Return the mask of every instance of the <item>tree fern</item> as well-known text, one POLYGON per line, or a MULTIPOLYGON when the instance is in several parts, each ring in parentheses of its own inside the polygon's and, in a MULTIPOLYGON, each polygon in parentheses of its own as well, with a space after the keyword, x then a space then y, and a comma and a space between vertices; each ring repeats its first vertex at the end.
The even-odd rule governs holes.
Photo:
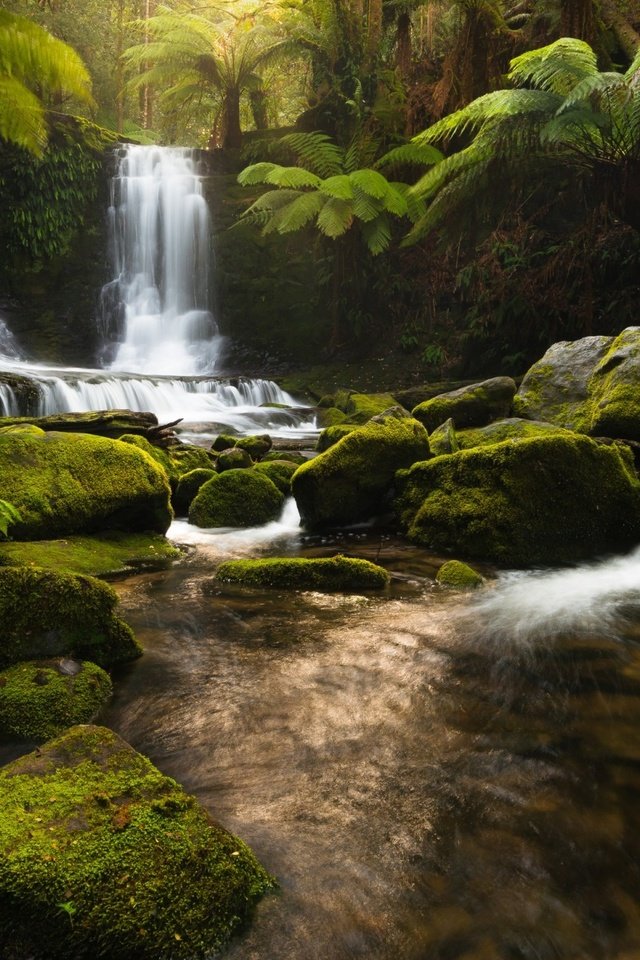
POLYGON ((315 133, 297 133, 284 136, 281 141, 284 145, 288 146, 302 165, 324 179, 342 173, 344 160, 344 151, 334 143, 328 135, 317 132, 315 133))
POLYGON ((343 235, 348 230, 352 223, 354 216, 353 205, 347 201, 342 200, 335 198, 329 198, 323 205, 318 214, 317 223, 319 229, 325 236, 335 239, 343 235))

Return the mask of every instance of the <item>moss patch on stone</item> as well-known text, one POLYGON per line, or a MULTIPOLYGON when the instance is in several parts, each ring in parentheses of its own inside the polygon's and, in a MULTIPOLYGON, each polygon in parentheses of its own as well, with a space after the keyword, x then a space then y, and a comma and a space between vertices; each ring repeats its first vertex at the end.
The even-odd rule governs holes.
POLYGON ((59 656, 69 656, 106 666, 133 659, 142 652, 130 628, 114 614, 118 599, 113 589, 101 581, 88 577, 59 574, 32 567, 0 567, 0 668, 17 662, 59 656))
POLYGON ((19 510, 22 520, 12 526, 11 534, 16 539, 48 539, 75 533, 90 533, 109 528, 165 533, 173 517, 169 501, 170 490, 164 473, 145 452, 121 441, 81 434, 45 432, 33 427, 9 429, 0 433, 0 487, 4 497, 19 510))
POLYGON ((204 483, 211 479, 216 474, 214 469, 197 468, 182 475, 179 479, 173 495, 173 504, 177 515, 182 516, 187 515, 190 506, 197 493, 204 483))
POLYGON ((485 381, 460 388, 425 401, 414 408, 411 415, 418 419, 430 432, 450 418, 454 421, 456 429, 484 425, 493 420, 508 416, 512 400, 516 390, 516 383, 509 377, 497 377, 485 381))
POLYGON ((262 458, 261 462, 279 461, 284 460, 298 465, 306 462, 308 458, 296 451, 286 450, 271 450, 262 458))
POLYGON ((248 451, 236 446, 219 452, 216 465, 216 469, 219 473, 233 469, 245 469, 253 465, 253 459, 248 451))
POLYGON ((108 957, 113 960, 194 960, 213 954, 247 920, 257 899, 273 886, 273 881, 245 844, 213 821, 195 799, 107 728, 78 725, 36 752, 16 760, 0 771, 0 925, 9 956, 32 956, 39 960, 86 960, 91 957, 108 957))
POLYGON ((358 428, 358 425, 347 421, 335 424, 322 430, 317 439, 315 448, 317 452, 322 453, 331 447, 344 437, 348 435, 358 428))
POLYGON ((510 441, 439 457, 399 472, 397 509, 413 541, 435 549, 512 566, 561 563, 627 549, 640 541, 640 486, 629 450, 616 446, 603 446, 583 436, 553 436, 510 441))
POLYGON ((344 422, 348 420, 348 415, 338 408, 333 406, 329 407, 323 407, 319 406, 317 414, 317 422, 320 427, 324 428, 331 427, 344 422))
POLYGON ((284 496, 270 479, 254 470, 227 470, 215 476, 201 487, 191 504, 188 516, 189 522, 201 527, 246 527, 264 524, 279 517, 284 501, 284 496))
POLYGON ((253 460, 258 460, 271 449, 272 445, 271 437, 267 434, 261 435, 253 435, 239 438, 235 444, 236 448, 239 448, 248 452, 250 456, 253 460))
MULTIPOLYGON (((459 449, 467 449, 494 444, 507 440, 519 440, 552 435, 563 435, 569 437, 575 434, 571 431, 551 423, 517 418, 504 419, 480 428, 471 428, 457 431, 456 435, 459 449)), ((432 438, 430 436, 430 443, 433 449, 432 438)))
POLYGON ((458 560, 451 560, 443 564, 438 570, 436 576, 436 581, 443 585, 457 589, 474 589, 479 587, 484 583, 484 579, 478 572, 468 565, 458 560))
POLYGON ((261 462, 254 465, 253 470, 270 479, 284 496, 289 496, 291 492, 291 478, 297 469, 299 465, 283 460, 273 460, 275 461, 261 462))
POLYGON ((17 566, 40 567, 57 573, 80 574, 91 576, 108 576, 126 573, 143 568, 162 568, 181 556, 180 550, 164 537, 156 534, 134 533, 125 533, 121 531, 107 531, 94 536, 71 536, 64 539, 52 540, 0 542, 0 566, 17 566))
MULTIPOLYGON (((8 735, 42 742, 58 735, 73 724, 90 722, 112 694, 111 678, 102 668, 90 662, 69 662, 79 671, 70 676, 60 670, 60 661, 32 661, 15 665, 0 672, 0 731, 8 735)), ((63 669, 66 662, 62 661, 63 669)))
POLYGON ((432 455, 436 456, 453 453, 457 452, 460 447, 453 420, 449 418, 429 434, 429 444, 432 455))
POLYGON ((398 468, 429 456, 429 444, 425 428, 401 409, 397 407, 383 415, 372 419, 365 425, 356 429, 320 455, 300 466, 292 478, 292 491, 303 521, 307 526, 316 528, 358 521, 384 509, 386 496, 398 468))
POLYGON ((270 558, 226 561, 218 569, 216 575, 218 580, 255 586, 302 590, 341 591, 348 590, 381 590, 389 583, 389 574, 381 567, 366 560, 338 555, 330 558, 270 558))
POLYGON ((215 457, 208 451, 201 447, 182 445, 173 446, 165 449, 152 444, 144 437, 133 435, 124 435, 119 438, 121 442, 132 445, 148 454, 164 471, 172 488, 176 486, 181 475, 197 468, 210 469, 215 467, 215 457))

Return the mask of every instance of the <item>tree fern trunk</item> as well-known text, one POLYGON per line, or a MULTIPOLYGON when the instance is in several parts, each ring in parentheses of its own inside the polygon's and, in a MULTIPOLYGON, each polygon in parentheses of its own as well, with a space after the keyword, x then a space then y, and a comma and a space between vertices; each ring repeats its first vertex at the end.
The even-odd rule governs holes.
POLYGON ((396 26, 396 62, 401 77, 406 80, 410 73, 412 57, 411 34, 411 20, 408 12, 404 11, 398 15, 396 26))
POLYGON ((242 141, 242 134, 240 122, 240 90, 235 87, 226 89, 224 99, 223 118, 222 145, 223 149, 231 149, 240 148, 242 141))
POLYGON ((561 35, 592 42, 596 36, 596 32, 593 0, 561 0, 561 35))

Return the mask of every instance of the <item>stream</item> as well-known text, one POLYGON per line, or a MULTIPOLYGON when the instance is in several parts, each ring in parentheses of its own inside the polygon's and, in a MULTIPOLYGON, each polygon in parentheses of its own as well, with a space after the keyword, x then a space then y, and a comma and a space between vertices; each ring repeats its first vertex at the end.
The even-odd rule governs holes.
MULTIPOLYGON (((166 571, 140 575, 118 584, 124 614, 145 647, 145 657, 117 675, 116 696, 103 720, 198 797, 217 819, 244 838, 278 879, 280 890, 260 903, 254 923, 227 951, 228 960, 342 960, 365 957, 369 960, 635 960, 640 954, 640 843, 638 839, 640 768, 639 554, 605 564, 548 574, 504 575, 471 598, 438 587, 429 576, 441 561, 388 536, 359 531, 333 542, 300 536, 291 506, 281 523, 250 532, 204 532, 188 558, 166 571), (338 549, 379 561, 395 574, 386 597, 219 588, 211 578, 216 563, 231 553, 322 555, 338 549), (554 629, 554 617, 533 616, 547 595, 562 607, 562 633, 554 629)), ((177 522, 170 533, 183 542, 186 524, 177 522)))

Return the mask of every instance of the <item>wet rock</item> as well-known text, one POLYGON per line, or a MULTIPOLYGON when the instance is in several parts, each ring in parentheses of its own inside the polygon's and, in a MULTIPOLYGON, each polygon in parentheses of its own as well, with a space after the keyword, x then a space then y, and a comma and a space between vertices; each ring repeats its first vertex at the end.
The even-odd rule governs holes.
POLYGON ((298 464, 283 460, 275 460, 273 461, 261 462, 254 465, 253 470, 264 476, 268 477, 285 496, 289 496, 291 492, 291 478, 297 469, 298 464))
POLYGON ((216 466, 216 470, 220 473, 228 470, 237 469, 242 469, 250 467, 253 462, 252 458, 248 451, 238 447, 234 447, 221 451, 218 455, 216 466))
POLYGON ((202 527, 248 527, 264 524, 279 517, 284 501, 284 496, 269 478, 249 469, 232 469, 216 475, 202 486, 191 504, 188 515, 189 523, 202 527))
POLYGON ((194 469, 214 469, 216 462, 215 455, 201 447, 183 444, 175 444, 165 450, 150 442, 147 438, 131 435, 123 435, 119 440, 134 446, 148 454, 164 471, 172 489, 176 487, 180 476, 194 469))
POLYGON ((0 418, 0 428, 9 425, 32 424, 45 431, 84 433, 116 439, 125 434, 146 435, 149 429, 158 426, 158 419, 153 413, 132 411, 124 410, 95 411, 53 414, 41 417, 8 417, 0 418))
POLYGON ((428 431, 434 430, 450 417, 454 422, 456 429, 467 427, 482 426, 493 420, 507 417, 510 412, 512 399, 516 391, 516 383, 510 377, 496 377, 485 381, 465 386, 451 392, 442 394, 425 401, 414 408, 411 414, 424 425, 428 431))
POLYGON ((483 585, 484 579, 478 572, 468 565, 458 560, 451 560, 443 564, 438 570, 436 576, 436 581, 443 585, 458 589, 474 589, 483 585))
POLYGON ((101 727, 76 725, 56 740, 6 766, 0 774, 0 925, 5 949, 10 957, 39 960, 84 960, 97 956, 120 960, 195 960, 215 953, 248 918, 257 899, 273 886, 273 881, 243 842, 214 822, 196 800, 111 731, 101 727))
POLYGON ((454 423, 451 417, 430 433, 429 442, 431 453, 436 456, 457 452, 459 445, 454 423))
POLYGON ((236 449, 241 449, 249 453, 250 457, 254 460, 258 460, 267 453, 268 453, 272 446, 272 439, 267 433, 260 435, 252 435, 238 439, 235 445, 236 449))

